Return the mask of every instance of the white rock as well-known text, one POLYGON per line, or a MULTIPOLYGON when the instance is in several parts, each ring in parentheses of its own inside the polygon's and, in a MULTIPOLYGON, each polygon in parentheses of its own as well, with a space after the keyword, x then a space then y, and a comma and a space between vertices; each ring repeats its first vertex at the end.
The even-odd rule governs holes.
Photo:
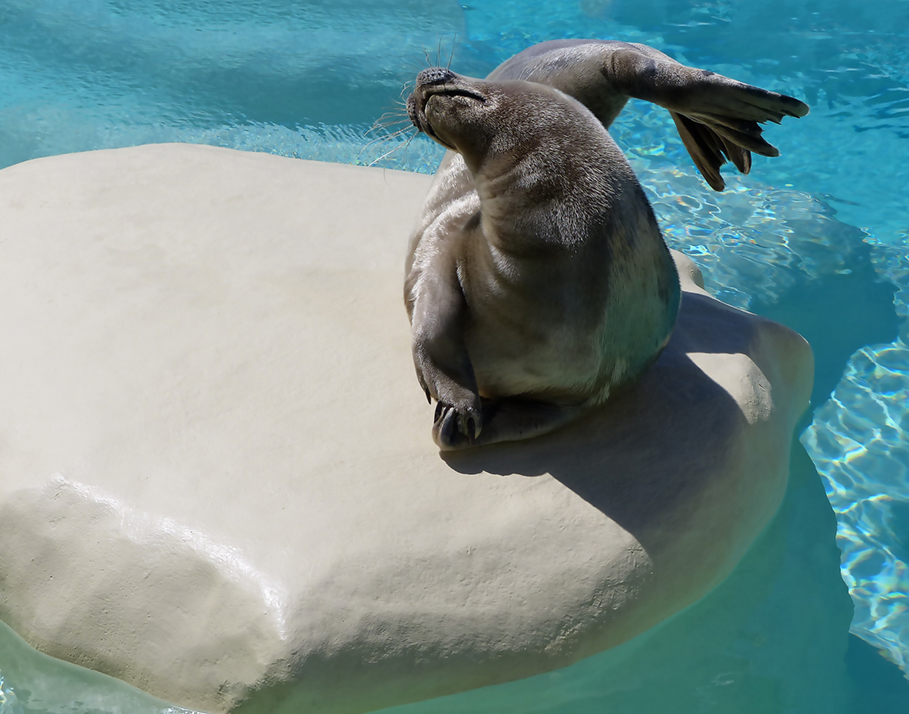
POLYGON ((248 698, 264 712, 280 703, 289 711, 360 712, 531 675, 620 644, 696 600, 727 575, 773 514, 784 490, 792 430, 811 392, 812 358, 807 343, 789 329, 717 302, 697 286, 697 268, 679 255, 685 293, 679 322, 669 347, 637 388, 584 420, 547 437, 440 458, 430 438, 431 412, 414 377, 402 293, 403 256, 409 229, 430 180, 426 176, 296 160, 196 146, 166 145, 40 159, 0 171, 0 619, 45 653, 114 675, 179 705, 221 712, 248 698))

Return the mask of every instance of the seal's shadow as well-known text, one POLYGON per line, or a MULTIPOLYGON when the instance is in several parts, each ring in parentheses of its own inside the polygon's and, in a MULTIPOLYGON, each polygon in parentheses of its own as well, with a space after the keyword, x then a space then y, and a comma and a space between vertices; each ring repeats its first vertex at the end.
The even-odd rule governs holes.
POLYGON ((664 532, 681 502, 693 502, 716 478, 717 468, 734 446, 733 435, 747 426, 747 418, 732 395, 703 371, 689 355, 749 354, 758 318, 727 306, 707 296, 685 292, 676 329, 666 349, 638 384, 576 421, 548 435, 522 442, 514 442, 441 454, 452 469, 463 474, 485 473, 534 477, 547 473, 636 537, 646 550, 653 529, 664 532))

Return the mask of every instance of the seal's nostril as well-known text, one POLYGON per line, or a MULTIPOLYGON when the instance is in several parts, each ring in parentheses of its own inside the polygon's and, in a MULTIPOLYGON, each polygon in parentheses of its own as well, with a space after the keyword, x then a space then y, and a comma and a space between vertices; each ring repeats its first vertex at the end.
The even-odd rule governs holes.
POLYGON ((454 73, 445 68, 437 67, 433 67, 422 71, 417 75, 416 82, 417 86, 422 86, 445 83, 455 77, 454 73))

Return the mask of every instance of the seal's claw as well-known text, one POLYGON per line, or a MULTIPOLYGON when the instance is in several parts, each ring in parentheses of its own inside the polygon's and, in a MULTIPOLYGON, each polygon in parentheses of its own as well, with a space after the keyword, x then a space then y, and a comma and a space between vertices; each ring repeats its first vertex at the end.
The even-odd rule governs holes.
POLYGON ((434 440, 442 450, 451 450, 463 445, 464 440, 458 429, 458 414, 456 410, 450 406, 438 404, 437 407, 437 417, 433 426, 433 434, 434 440))
POLYGON ((473 409, 470 409, 466 417, 465 431, 464 432, 468 437, 472 443, 478 439, 481 433, 483 424, 483 416, 481 411, 473 409))
POLYGON ((481 419, 477 419, 473 414, 467 418, 467 433, 471 441, 475 441, 479 437, 481 430, 481 419))
POLYGON ((440 402, 436 406, 433 428, 433 439, 442 450, 452 450, 475 444, 480 434, 482 426, 482 415, 480 410, 472 407, 460 408, 440 402))

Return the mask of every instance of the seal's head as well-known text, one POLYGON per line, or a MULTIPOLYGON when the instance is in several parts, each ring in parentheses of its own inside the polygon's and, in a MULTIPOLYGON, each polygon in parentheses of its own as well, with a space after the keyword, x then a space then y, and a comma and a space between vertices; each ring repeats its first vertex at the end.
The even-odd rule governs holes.
POLYGON ((470 165, 470 159, 486 150, 490 133, 488 115, 495 110, 498 98, 485 82, 460 76, 444 68, 437 67, 424 70, 418 74, 414 89, 407 101, 408 114, 415 127, 446 148, 464 155, 470 165))
POLYGON ((564 135, 570 124, 593 122, 596 130, 602 129, 579 103, 551 87, 516 80, 493 82, 458 75, 444 68, 437 67, 424 70, 417 76, 414 89, 407 101, 408 114, 415 127, 446 148, 461 154, 471 171, 489 173, 489 158, 496 157, 496 165, 502 160, 528 154, 546 141, 547 135, 564 135))

